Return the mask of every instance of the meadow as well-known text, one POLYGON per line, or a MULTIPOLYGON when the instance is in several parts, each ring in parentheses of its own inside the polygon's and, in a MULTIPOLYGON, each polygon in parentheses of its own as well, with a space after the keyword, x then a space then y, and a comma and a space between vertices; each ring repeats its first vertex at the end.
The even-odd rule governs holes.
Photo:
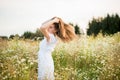
MULTIPOLYGON (((52 54, 54 60, 55 68, 55 80, 120 80, 120 33, 115 33, 117 34, 106 36, 102 36, 102 34, 100 34, 96 37, 92 36, 79 36, 81 37, 77 40, 72 41, 69 43, 64 43, 60 42, 56 47, 53 53, 52 54)), ((15 38, 11 40, 0 40, 0 80, 37 80, 37 67, 38 69, 37 57, 38 53, 37 53, 39 49, 39 45, 40 41, 24 40, 16 38, 15 38)))

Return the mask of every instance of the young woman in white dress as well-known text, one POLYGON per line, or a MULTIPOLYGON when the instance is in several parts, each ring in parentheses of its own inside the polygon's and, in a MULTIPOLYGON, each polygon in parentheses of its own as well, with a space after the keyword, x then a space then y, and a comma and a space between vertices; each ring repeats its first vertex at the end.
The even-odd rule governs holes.
POLYGON ((54 49, 57 43, 58 39, 64 42, 68 42, 74 39, 76 36, 74 32, 74 28, 70 25, 67 24, 63 22, 61 18, 55 17, 46 22, 42 24, 41 28, 40 26, 40 31, 43 33, 44 37, 44 38, 40 43, 39 49, 40 47, 40 49, 38 53, 38 80, 52 80, 56 79, 54 77, 54 64, 52 56, 52 52, 54 49))

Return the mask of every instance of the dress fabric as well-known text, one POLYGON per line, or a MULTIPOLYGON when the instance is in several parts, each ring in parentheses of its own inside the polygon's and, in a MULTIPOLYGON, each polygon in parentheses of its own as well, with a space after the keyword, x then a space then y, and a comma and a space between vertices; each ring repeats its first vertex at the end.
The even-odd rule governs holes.
POLYGON ((52 52, 54 49, 57 42, 57 40, 55 36, 53 34, 49 33, 50 39, 50 40, 48 43, 47 40, 44 36, 44 39, 40 42, 39 47, 40 48, 38 52, 38 80, 54 80, 54 64, 52 56, 52 52))

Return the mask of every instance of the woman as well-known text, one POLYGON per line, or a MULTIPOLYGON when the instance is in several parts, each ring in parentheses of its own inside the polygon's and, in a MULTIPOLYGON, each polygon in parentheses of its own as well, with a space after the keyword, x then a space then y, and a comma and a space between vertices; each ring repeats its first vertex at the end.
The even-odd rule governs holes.
POLYGON ((50 20, 42 24, 42 27, 41 25, 40 29, 44 36, 44 38, 40 43, 40 49, 38 53, 38 80, 54 80, 54 63, 52 58, 52 54, 51 54, 55 47, 58 39, 64 42, 68 42, 74 39, 76 36, 74 32, 74 28, 71 26, 63 22, 61 18, 55 17, 50 20))

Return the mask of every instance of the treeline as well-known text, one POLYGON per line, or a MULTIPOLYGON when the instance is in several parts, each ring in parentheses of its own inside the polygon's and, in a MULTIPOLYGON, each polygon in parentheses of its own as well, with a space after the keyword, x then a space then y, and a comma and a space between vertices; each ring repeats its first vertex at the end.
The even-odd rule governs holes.
MULTIPOLYGON (((26 39, 36 39, 34 40, 38 39, 42 39, 44 37, 40 30, 41 29, 37 29, 35 33, 28 31, 24 32, 24 34, 20 37, 22 37, 26 39)), ((76 34, 80 34, 80 29, 78 25, 77 24, 75 25, 71 23, 69 24, 71 25, 75 28, 75 32, 76 34)))
POLYGON ((107 14, 107 16, 103 18, 102 17, 100 18, 96 18, 98 19, 93 18, 93 20, 89 22, 88 27, 89 25, 88 31, 87 29, 87 34, 90 35, 98 36, 96 35, 101 32, 103 35, 108 35, 116 33, 120 31, 120 18, 118 14, 112 15, 107 14))
POLYGON ((9 38, 9 39, 13 39, 17 37, 17 38, 21 39, 20 38, 24 39, 28 39, 41 40, 43 37, 43 35, 39 29, 38 27, 35 32, 27 31, 25 31, 20 37, 18 34, 14 35, 10 35, 9 38))
MULTIPOLYGON (((100 32, 104 35, 108 35, 113 34, 120 31, 120 18, 118 14, 112 15, 107 14, 107 16, 105 17, 95 18, 97 19, 93 18, 88 24, 88 28, 89 27, 87 30, 87 35, 92 35, 97 36, 100 32)), ((27 31, 25 31, 20 37, 18 34, 14 35, 10 35, 9 37, 4 36, 0 36, 0 38, 5 39, 13 39, 15 37, 25 39, 32 39, 36 40, 41 39, 43 38, 43 34, 41 33, 39 29, 38 28, 35 32, 27 31)), ((81 29, 80 30, 80 26, 76 24, 70 23, 68 24, 72 25, 75 29, 75 33, 78 35, 86 33, 81 29)))
MULTIPOLYGON (((43 39, 43 37, 44 37, 39 28, 38 28, 35 33, 28 31, 24 32, 24 33, 21 37, 26 39, 30 39, 39 40, 43 39)), ((72 25, 74 27, 75 31, 76 34, 80 34, 80 29, 78 25, 76 23, 75 25, 71 23, 69 24, 72 25)))
MULTIPOLYGON (((8 36, 10 37, 4 36, 0 36, 0 38, 5 39, 15 39, 13 38, 22 39, 27 39, 40 40, 44 38, 42 37, 44 37, 39 28, 37 28, 35 32, 27 31, 24 32, 21 36, 17 34, 13 35, 8 36)), ((75 31, 75 33, 79 35, 80 33, 81 35, 80 31, 80 27, 76 24, 70 23, 70 25, 72 25, 74 27, 75 31)))

